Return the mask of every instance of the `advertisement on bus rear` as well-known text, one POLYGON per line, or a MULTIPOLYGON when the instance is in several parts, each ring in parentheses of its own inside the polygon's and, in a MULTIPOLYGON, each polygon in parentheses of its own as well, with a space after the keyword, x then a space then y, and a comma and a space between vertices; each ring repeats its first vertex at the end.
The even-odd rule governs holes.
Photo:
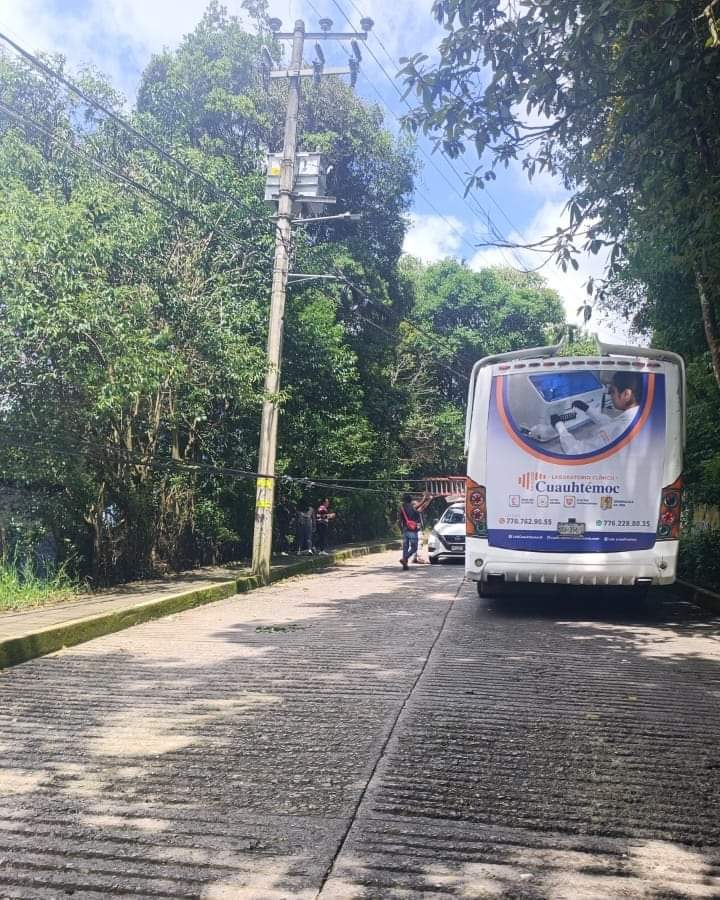
POLYGON ((528 551, 555 552, 613 552, 650 549, 655 543, 663 474, 665 446, 665 379, 663 374, 604 368, 562 371, 539 368, 525 371, 493 374, 487 436, 487 486, 488 540, 491 546, 528 551))

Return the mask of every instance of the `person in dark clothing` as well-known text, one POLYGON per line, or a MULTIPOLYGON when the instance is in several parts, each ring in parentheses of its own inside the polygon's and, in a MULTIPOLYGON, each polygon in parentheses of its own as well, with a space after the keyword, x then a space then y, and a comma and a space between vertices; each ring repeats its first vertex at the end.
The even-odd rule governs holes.
POLYGON ((403 537, 402 557, 400 562, 404 570, 409 569, 408 560, 418 553, 418 532, 421 526, 422 518, 420 513, 413 502, 410 494, 404 494, 399 513, 399 521, 403 537))
POLYGON ((335 513, 330 510, 330 500, 327 498, 320 503, 317 509, 316 517, 317 539, 318 550, 321 555, 327 555, 327 536, 330 523, 335 517, 335 513))
POLYGON ((291 548, 289 539, 292 533, 292 511, 287 500, 281 499, 276 508, 276 514, 274 518, 274 530, 273 545, 281 555, 286 556, 290 552, 291 548))
POLYGON ((298 543, 298 554, 313 554, 313 536, 316 524, 316 512, 312 505, 308 501, 298 510, 297 517, 298 543))

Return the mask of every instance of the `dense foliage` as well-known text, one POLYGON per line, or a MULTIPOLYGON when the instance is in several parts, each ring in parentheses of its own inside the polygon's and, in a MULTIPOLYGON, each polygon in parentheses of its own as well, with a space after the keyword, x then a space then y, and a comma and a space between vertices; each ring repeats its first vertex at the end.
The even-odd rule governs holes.
POLYGON ((414 297, 411 319, 403 325, 403 338, 399 347, 397 379, 410 388, 414 401, 401 433, 405 455, 421 470, 451 474, 464 473, 464 424, 469 375, 474 362, 488 355, 525 347, 542 346, 552 340, 554 332, 564 321, 563 307, 558 295, 547 287, 539 276, 506 269, 489 269, 474 271, 451 259, 425 267, 413 258, 404 258, 400 270, 410 284, 414 297))
MULTIPOLYGON (((59 555, 96 582, 123 580, 165 567, 178 568, 248 554, 254 505, 256 459, 274 231, 270 212, 262 199, 265 155, 280 144, 286 86, 278 80, 265 91, 256 62, 265 33, 260 3, 258 37, 215 4, 176 50, 155 56, 143 74, 132 116, 134 125, 190 168, 180 168, 54 82, 6 56, 0 56, 0 168, 5 192, 0 217, 0 426, 0 476, 15 492, 26 487, 34 515, 54 536, 59 555)), ((341 79, 305 86, 299 149, 322 150, 333 170, 329 191, 337 197, 337 210, 362 213, 360 222, 296 229, 293 270, 336 273, 349 280, 290 285, 286 318, 278 461, 278 541, 290 530, 293 510, 301 500, 321 494, 298 479, 380 478, 461 468, 459 440, 466 375, 478 354, 540 341, 546 325, 562 319, 560 305, 539 280, 500 272, 472 273, 450 263, 424 270, 411 263, 398 266, 415 171, 412 148, 384 130, 381 111, 358 100, 341 79), (430 332, 430 346, 417 344, 415 326, 430 332)), ((337 538, 362 538, 386 530, 387 494, 336 490, 337 538)), ((124 103, 98 73, 84 72, 75 80, 115 111, 124 103)), ((0 544, 11 533, 0 515, 0 544)))

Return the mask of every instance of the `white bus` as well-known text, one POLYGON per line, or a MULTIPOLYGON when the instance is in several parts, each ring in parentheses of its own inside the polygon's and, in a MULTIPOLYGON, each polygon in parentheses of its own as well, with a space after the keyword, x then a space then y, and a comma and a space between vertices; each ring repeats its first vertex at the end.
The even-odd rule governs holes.
POLYGON ((561 344, 486 357, 475 364, 470 381, 466 426, 467 479, 466 496, 466 573, 481 595, 496 593, 506 583, 636 586, 674 582, 679 544, 682 464, 685 439, 685 375, 682 357, 666 351, 599 344, 599 354, 592 357, 560 356, 561 344))

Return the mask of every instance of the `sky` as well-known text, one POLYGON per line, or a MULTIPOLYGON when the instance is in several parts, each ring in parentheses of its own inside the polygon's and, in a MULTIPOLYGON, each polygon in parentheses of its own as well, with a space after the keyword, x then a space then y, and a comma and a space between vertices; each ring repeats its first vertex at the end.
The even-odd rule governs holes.
MULTIPOLYGON (((567 196, 561 185, 546 174, 529 182, 518 164, 501 171, 489 191, 477 191, 464 199, 464 178, 477 161, 472 149, 464 159, 450 162, 421 137, 418 141, 421 166, 404 250, 430 262, 450 256, 465 261, 472 269, 490 265, 537 266, 543 259, 527 252, 479 246, 488 239, 488 215, 496 229, 510 242, 533 242, 554 232, 566 222, 563 212, 567 196)), ((156 51, 177 46, 184 35, 193 29, 205 10, 208 0, 0 0, 0 29, 28 50, 63 52, 70 70, 88 64, 98 67, 132 101, 142 71, 156 51)), ((360 96, 383 107, 388 129, 399 133, 399 117, 408 110, 401 97, 402 85, 396 78, 399 58, 419 52, 433 54, 444 32, 431 15, 431 0, 280 0, 270 0, 270 13, 283 20, 283 29, 291 30, 295 18, 304 18, 308 29, 317 30, 320 16, 333 18, 335 31, 359 28, 361 13, 376 21, 368 40, 356 89, 360 96)), ((563 273, 551 260, 540 273, 563 299, 569 321, 577 322, 577 310, 587 297, 584 285, 589 276, 600 276, 604 264, 599 257, 580 258, 580 270, 563 273)), ((598 314, 590 326, 604 341, 631 342, 623 323, 611 323, 598 314)), ((342 65, 346 58, 336 43, 326 47, 327 65, 342 65)), ((243 18, 241 0, 225 0, 229 12, 243 18)))

